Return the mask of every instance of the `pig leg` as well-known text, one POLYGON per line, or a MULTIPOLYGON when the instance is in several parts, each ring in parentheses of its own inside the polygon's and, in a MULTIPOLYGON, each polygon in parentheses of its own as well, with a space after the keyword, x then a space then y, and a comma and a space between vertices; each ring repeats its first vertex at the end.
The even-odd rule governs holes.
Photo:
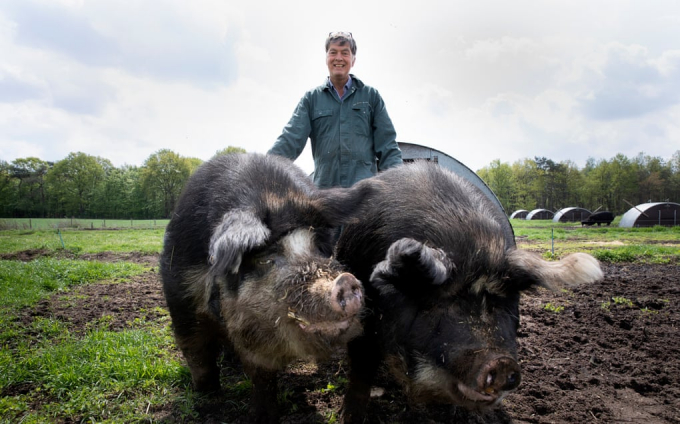
POLYGON ((278 423, 279 415, 277 400, 277 372, 265 369, 254 365, 247 361, 242 361, 246 373, 250 378, 252 383, 251 408, 253 415, 253 422, 259 424, 274 424, 278 423))
POLYGON ((219 333, 219 328, 207 328, 210 326, 204 325, 203 327, 190 329, 182 328, 175 328, 175 336, 178 346, 182 352, 186 360, 192 376, 193 385, 196 391, 207 393, 216 392, 220 390, 219 373, 219 369, 217 365, 217 358, 221 349, 221 342, 214 335, 219 333))
POLYGON ((340 423, 347 424, 362 423, 365 421, 366 413, 370 397, 371 386, 374 379, 381 360, 381 356, 378 344, 375 339, 376 334, 375 327, 369 320, 366 324, 364 335, 350 341, 348 345, 348 354, 350 363, 350 367, 348 387, 344 398, 340 413, 340 423))

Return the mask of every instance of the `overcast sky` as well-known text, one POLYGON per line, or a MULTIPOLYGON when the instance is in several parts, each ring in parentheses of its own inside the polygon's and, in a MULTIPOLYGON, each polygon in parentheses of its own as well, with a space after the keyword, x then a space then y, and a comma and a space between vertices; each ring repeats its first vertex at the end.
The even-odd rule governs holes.
MULTIPOLYGON (((163 148, 205 160, 224 147, 235 146, 264 154, 275 141, 304 92, 322 83, 327 74, 323 41, 330 30, 352 31, 359 47, 353 73, 382 94, 400 141, 426 145, 445 152, 476 171, 497 159, 506 163, 542 155, 557 162, 571 160, 582 168, 587 158, 610 159, 619 152, 631 158, 642 152, 667 159, 680 149, 680 3, 676 0, 451 1, 347 1, 343 2, 215 0, 1 0, 0 5, 0 161, 32 156, 55 162, 76 151, 109 159, 116 165, 141 165, 153 153, 163 148)), ((311 172, 309 148, 296 163, 311 172)))

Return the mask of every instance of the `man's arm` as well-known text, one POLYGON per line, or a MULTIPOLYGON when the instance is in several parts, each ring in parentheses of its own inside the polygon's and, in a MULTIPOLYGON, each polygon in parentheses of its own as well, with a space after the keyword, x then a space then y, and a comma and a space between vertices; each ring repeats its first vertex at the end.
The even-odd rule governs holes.
POLYGON ((383 100, 380 95, 376 92, 377 98, 372 107, 374 112, 373 123, 373 128, 374 148, 376 155, 379 160, 379 171, 383 171, 389 168, 402 164, 402 155, 400 150, 396 141, 396 132, 387 111, 383 100))
POLYGON ((311 131, 311 122, 309 102, 305 95, 298 104, 292 116, 273 146, 267 153, 282 156, 294 160, 300 155, 304 148, 311 131))

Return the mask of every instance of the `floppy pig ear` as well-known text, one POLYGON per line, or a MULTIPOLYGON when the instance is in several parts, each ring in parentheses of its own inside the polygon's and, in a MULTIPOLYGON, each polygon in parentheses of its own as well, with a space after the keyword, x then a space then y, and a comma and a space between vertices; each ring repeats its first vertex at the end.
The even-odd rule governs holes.
POLYGON ((327 223, 325 224, 341 225, 349 223, 357 217, 362 215, 364 208, 371 197, 383 183, 379 181, 369 178, 361 181, 348 188, 337 187, 318 190, 315 194, 313 204, 316 209, 327 223))
POLYGON ((519 284, 518 290, 524 290, 539 286, 554 289, 566 286, 572 286, 600 281, 604 276, 598 261, 590 255, 583 253, 575 253, 567 256, 559 261, 554 262, 543 260, 538 254, 519 249, 515 249, 508 252, 508 260, 510 267, 509 277, 519 284))
POLYGON ((442 250, 429 247, 422 243, 410 238, 402 238, 391 245, 384 260, 376 266, 370 278, 371 282, 392 284, 404 291, 422 289, 422 283, 429 285, 441 285, 452 276, 455 271, 455 265, 442 250))
POLYGON ((243 253, 264 244, 270 235, 270 231, 259 218, 249 211, 241 210, 233 210, 224 214, 221 222, 213 231, 209 248, 209 260, 212 265, 211 270, 212 275, 223 275, 228 271, 233 274, 237 273, 241 263, 243 253))

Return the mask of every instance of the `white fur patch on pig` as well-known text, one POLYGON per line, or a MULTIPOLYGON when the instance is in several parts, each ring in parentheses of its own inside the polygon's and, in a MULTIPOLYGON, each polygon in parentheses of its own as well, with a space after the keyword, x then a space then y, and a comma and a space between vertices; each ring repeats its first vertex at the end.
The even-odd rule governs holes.
POLYGON ((281 240, 284 247, 287 257, 293 258, 307 255, 314 250, 314 235, 310 229, 296 229, 281 240))

